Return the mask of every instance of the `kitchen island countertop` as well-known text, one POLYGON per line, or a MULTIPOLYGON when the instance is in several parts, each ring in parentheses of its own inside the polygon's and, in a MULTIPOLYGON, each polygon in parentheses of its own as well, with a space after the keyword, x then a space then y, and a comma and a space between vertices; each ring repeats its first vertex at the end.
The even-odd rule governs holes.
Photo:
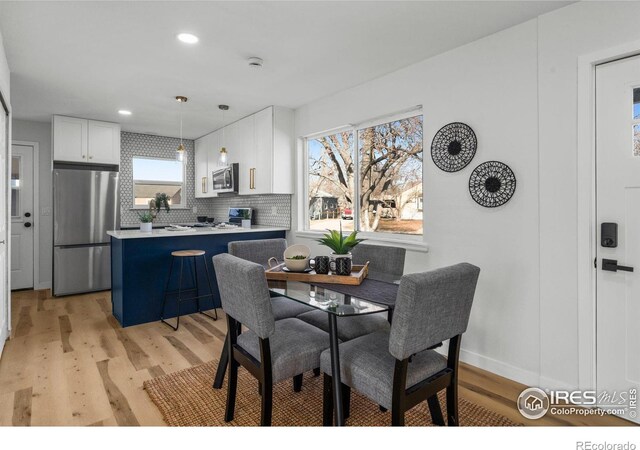
POLYGON ((108 235, 116 239, 129 239, 152 238, 162 238, 167 237, 190 236, 217 235, 229 234, 267 232, 282 231, 289 231, 289 228, 280 227, 258 226, 255 225, 250 228, 235 227, 223 228, 205 227, 199 228, 195 228, 185 231, 169 231, 165 229, 154 229, 150 232, 142 232, 139 230, 117 230, 107 231, 108 235))

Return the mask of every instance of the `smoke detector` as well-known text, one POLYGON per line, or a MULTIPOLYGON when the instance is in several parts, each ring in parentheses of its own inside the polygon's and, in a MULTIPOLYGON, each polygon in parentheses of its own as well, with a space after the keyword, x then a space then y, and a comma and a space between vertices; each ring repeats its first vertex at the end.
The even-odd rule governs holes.
POLYGON ((261 68, 263 65, 263 61, 261 58, 255 57, 250 57, 248 60, 248 65, 253 68, 261 68))

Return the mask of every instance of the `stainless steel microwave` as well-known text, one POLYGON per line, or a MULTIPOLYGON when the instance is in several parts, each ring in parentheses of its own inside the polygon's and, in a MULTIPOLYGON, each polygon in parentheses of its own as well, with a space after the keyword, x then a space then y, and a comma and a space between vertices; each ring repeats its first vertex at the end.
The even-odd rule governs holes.
POLYGON ((212 176, 213 192, 220 193, 238 193, 238 176, 239 170, 238 163, 234 163, 213 171, 212 176))

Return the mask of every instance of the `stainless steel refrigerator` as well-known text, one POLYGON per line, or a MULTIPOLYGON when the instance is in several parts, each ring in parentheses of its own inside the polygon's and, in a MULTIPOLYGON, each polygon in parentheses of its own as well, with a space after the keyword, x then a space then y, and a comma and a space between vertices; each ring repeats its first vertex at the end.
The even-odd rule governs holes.
POLYGON ((54 208, 53 295, 65 295, 111 289, 110 259, 110 237, 105 233, 109 230, 119 229, 120 217, 118 175, 117 167, 81 166, 55 163, 53 172, 54 208))

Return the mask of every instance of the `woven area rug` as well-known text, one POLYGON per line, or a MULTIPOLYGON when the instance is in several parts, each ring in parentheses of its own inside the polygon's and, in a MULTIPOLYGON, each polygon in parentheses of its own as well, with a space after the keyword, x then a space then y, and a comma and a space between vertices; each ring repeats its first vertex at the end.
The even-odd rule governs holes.
MULTIPOLYGON (((170 426, 258 426, 260 422, 260 398, 257 391, 257 381, 243 368, 239 369, 238 389, 234 421, 227 423, 223 420, 226 398, 226 380, 221 390, 213 389, 211 385, 217 364, 215 360, 204 364, 155 378, 144 382, 144 388, 170 426)), ((322 376, 315 377, 310 373, 304 376, 302 392, 293 393, 292 380, 286 380, 274 386, 273 414, 272 425, 277 426, 322 426, 322 376)), ((389 426, 391 421, 390 412, 382 413, 377 405, 352 390, 351 399, 351 414, 345 424, 349 426, 389 426)), ((516 426, 516 424, 505 417, 464 399, 460 398, 459 402, 460 426, 516 426)), ((406 413, 406 424, 412 426, 426 426, 432 424, 427 404, 424 402, 406 413)), ((445 398, 441 396, 440 401, 446 418, 445 398)))

